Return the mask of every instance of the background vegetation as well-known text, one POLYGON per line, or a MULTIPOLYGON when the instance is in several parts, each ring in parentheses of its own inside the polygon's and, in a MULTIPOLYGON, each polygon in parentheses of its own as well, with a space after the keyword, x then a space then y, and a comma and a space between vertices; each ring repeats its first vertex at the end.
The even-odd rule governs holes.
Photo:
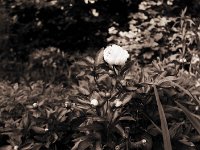
POLYGON ((200 103, 200 26, 199 14, 200 2, 196 0, 132 0, 39 0, 0 0, 0 111, 0 150, 20 149, 25 150, 31 149, 35 150, 44 149, 114 149, 170 149, 170 144, 173 149, 200 150, 200 113, 199 109, 200 103), (130 58, 124 67, 111 67, 103 60, 102 51, 108 44, 118 44, 129 52, 130 58), (101 102, 99 106, 92 106, 89 102, 94 98, 101 102), (116 99, 123 104, 119 107, 115 107, 116 99))

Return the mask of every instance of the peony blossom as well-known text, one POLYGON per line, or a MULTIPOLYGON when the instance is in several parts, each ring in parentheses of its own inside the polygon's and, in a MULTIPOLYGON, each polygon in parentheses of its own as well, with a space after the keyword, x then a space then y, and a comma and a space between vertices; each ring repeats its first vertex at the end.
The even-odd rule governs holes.
POLYGON ((110 65, 124 65, 127 60, 129 57, 129 56, 128 52, 121 47, 117 45, 113 44, 114 45, 108 46, 109 47, 105 48, 104 53, 104 60, 110 65))
POLYGON ((91 105, 96 106, 98 105, 98 101, 96 99, 92 99, 90 102, 91 105))
POLYGON ((122 101, 121 101, 118 99, 117 98, 114 102, 115 107, 119 107, 123 104, 122 101))

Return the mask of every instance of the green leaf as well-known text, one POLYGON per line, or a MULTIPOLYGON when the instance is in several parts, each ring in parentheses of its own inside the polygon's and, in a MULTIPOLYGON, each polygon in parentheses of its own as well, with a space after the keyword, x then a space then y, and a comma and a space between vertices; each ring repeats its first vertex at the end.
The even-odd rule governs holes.
POLYGON ((91 131, 95 130, 96 131, 100 131, 104 129, 104 126, 102 122, 95 122, 93 123, 88 125, 82 126, 84 127, 79 127, 79 130, 82 131, 91 131))
POLYGON ((200 105, 200 101, 195 97, 191 94, 191 92, 187 90, 183 87, 176 83, 172 81, 169 81, 172 85, 177 87, 183 91, 183 92, 189 96, 194 100, 195 100, 196 104, 199 105, 200 105))
POLYGON ((27 113, 23 115, 21 122, 23 128, 28 128, 30 124, 29 117, 28 113, 27 113))
POLYGON ((128 94, 124 95, 123 101, 123 105, 125 105, 130 102, 134 94, 132 93, 126 93, 128 94))
POLYGON ((104 63, 103 52, 104 54, 104 49, 102 49, 104 48, 100 49, 97 53, 95 60, 95 66, 97 66, 104 63))
POLYGON ((68 110, 66 109, 62 109, 64 110, 60 111, 57 117, 57 120, 60 121, 61 121, 63 117, 65 118, 67 116, 65 116, 68 112, 68 110))
POLYGON ((196 129, 199 134, 200 134, 200 119, 196 117, 196 115, 192 113, 185 107, 178 102, 175 103, 182 109, 182 110, 187 117, 190 121, 195 129, 196 129))
POLYGON ((72 150, 84 150, 88 148, 88 147, 92 145, 90 141, 88 139, 84 140, 80 139, 80 140, 76 142, 74 146, 73 145, 72 150))
POLYGON ((46 132, 44 128, 36 126, 32 126, 31 128, 35 133, 40 134, 44 134, 46 132))
POLYGON ((171 146, 170 136, 169 132, 166 118, 162 105, 160 101, 159 95, 157 89, 155 85, 153 85, 154 90, 157 104, 160 118, 161 124, 162 133, 163 137, 164 147, 165 150, 172 150, 172 144, 171 146))
POLYGON ((123 116, 118 119, 121 121, 136 121, 133 117, 129 116, 123 116))
POLYGON ((86 88, 80 87, 78 89, 81 94, 85 95, 89 95, 90 93, 86 88))
POLYGON ((121 127, 118 123, 115 127, 117 131, 123 138, 127 138, 127 135, 122 127, 121 127))

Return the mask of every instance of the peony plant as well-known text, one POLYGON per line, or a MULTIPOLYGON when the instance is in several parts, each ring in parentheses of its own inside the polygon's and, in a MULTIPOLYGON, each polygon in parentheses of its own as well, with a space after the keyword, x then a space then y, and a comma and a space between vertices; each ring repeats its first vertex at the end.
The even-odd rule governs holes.
MULTIPOLYGON (((173 60, 169 59, 162 62, 159 59, 146 67, 141 67, 137 61, 129 59, 130 55, 128 52, 118 45, 113 44, 99 51, 94 59, 88 56, 84 59, 77 60, 72 69, 83 70, 76 73, 77 85, 72 85, 72 93, 75 93, 68 99, 76 104, 76 109, 80 110, 80 117, 85 119, 83 120, 78 128, 78 132, 74 136, 74 143, 73 150, 84 149, 140 149, 150 150, 154 147, 153 144, 157 144, 164 149, 172 149, 173 143, 170 141, 175 141, 184 145, 184 143, 181 139, 184 133, 178 129, 191 126, 188 124, 182 125, 183 113, 184 112, 191 122, 190 122, 198 132, 199 128, 196 124, 196 118, 190 118, 194 115, 181 104, 181 99, 184 98, 188 103, 192 97, 194 105, 200 101, 192 94, 187 90, 189 85, 190 89, 196 83, 192 82, 188 85, 182 83, 189 79, 187 73, 180 71, 175 77, 172 73, 176 72, 176 67, 171 64, 173 60), (177 90, 183 91, 180 95, 177 90), (173 121, 177 118, 177 122, 173 121), (176 139, 176 135, 180 138, 176 139), (157 142, 163 140, 163 142, 157 142)), ((187 134, 190 136, 186 139, 189 143, 191 135, 187 134)))
MULTIPOLYGON (((34 149, 38 150, 43 149, 63 149, 63 148, 75 150, 107 150, 114 149, 118 150, 131 149, 143 149, 148 150, 161 148, 159 149, 171 150, 172 148, 184 150, 198 148, 200 131, 199 114, 200 87, 197 79, 199 78, 199 61, 195 61, 195 65, 186 56, 189 72, 180 66, 184 64, 177 61, 177 55, 172 55, 168 58, 163 60, 157 59, 150 64, 145 66, 140 65, 137 60, 130 57, 132 53, 125 50, 121 47, 112 45, 100 50, 97 54, 95 58, 88 56, 75 58, 69 69, 68 79, 70 79, 70 84, 67 88, 62 85, 57 85, 46 83, 41 81, 35 82, 30 82, 28 85, 20 83, 6 83, 0 82, 0 100, 2 107, 0 110, 1 117, 0 118, 1 125, 0 130, 0 149, 34 149), (117 51, 121 51, 120 54, 125 57, 119 57, 117 51), (109 47, 110 54, 105 56, 105 55, 109 47), (108 56, 113 61, 106 61, 108 56)), ((193 55, 196 59, 199 55, 193 55)))

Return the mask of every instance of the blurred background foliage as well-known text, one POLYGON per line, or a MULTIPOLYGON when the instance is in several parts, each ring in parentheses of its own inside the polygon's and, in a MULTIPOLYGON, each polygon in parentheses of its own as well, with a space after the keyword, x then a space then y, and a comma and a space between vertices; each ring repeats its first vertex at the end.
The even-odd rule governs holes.
MULTIPOLYGON (((79 55, 85 53, 92 54, 97 52, 100 48, 104 47, 110 43, 117 43, 122 46, 126 46, 126 49, 133 52, 143 64, 151 62, 152 58, 163 57, 163 54, 169 54, 166 49, 170 49, 174 54, 178 48, 168 48, 163 44, 170 42, 169 37, 174 35, 169 30, 174 24, 172 17, 176 18, 180 16, 180 12, 187 6, 187 15, 194 19, 194 21, 199 22, 198 11, 200 4, 198 0, 162 0, 157 1, 137 0, 51 0, 1 0, 0 9, 0 35, 0 50, 0 71, 1 73, 0 78, 3 80, 19 81, 22 76, 28 76, 23 74, 35 70, 29 66, 39 66, 47 72, 55 72, 56 69, 58 76, 60 69, 53 67, 45 67, 43 61, 49 62, 49 65, 53 64, 56 59, 63 59, 65 65, 73 63, 68 56, 73 54, 79 55), (38 58, 34 60, 35 53, 44 53, 40 51, 47 52, 51 61, 45 60, 46 56, 38 58), (58 53, 50 52, 52 49, 58 49, 60 57, 55 57, 58 53), (62 52, 67 53, 64 60, 62 52), (148 28, 152 28, 151 32, 148 28), (151 22, 154 22, 153 27, 151 22)), ((38 75, 32 75, 31 79, 37 80, 41 78, 47 77, 46 80, 50 80, 47 75, 40 72, 38 75)), ((194 32, 198 27, 193 27, 191 28, 194 32)), ((59 76, 67 76, 62 74, 59 76)))

